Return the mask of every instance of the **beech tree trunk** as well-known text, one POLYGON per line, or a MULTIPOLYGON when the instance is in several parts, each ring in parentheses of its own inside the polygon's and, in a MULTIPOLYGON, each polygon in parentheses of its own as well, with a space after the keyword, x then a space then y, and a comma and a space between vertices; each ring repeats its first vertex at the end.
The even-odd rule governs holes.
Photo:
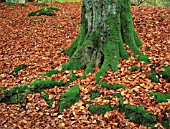
POLYGON ((132 18, 130 11, 130 0, 83 0, 82 5, 81 28, 80 33, 75 41, 66 50, 67 55, 71 57, 69 61, 62 67, 68 70, 85 68, 86 70, 86 74, 92 71, 93 67, 96 65, 101 68, 97 74, 99 80, 100 75, 101 76, 105 75, 105 73, 110 67, 114 72, 118 70, 117 64, 118 65, 120 57, 123 59, 128 59, 129 55, 125 48, 124 43, 130 47, 134 54, 134 56, 139 55, 143 55, 138 48, 142 43, 138 37, 138 36, 134 29, 132 18))
POLYGON ((0 0, 0 3, 6 2, 6 0, 0 0))

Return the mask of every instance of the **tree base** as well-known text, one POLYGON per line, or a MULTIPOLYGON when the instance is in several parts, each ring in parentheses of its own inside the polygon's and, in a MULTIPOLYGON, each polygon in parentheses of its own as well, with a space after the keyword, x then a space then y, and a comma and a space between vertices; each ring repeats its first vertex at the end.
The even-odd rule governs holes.
MULTIPOLYGON (((82 21, 81 30, 79 35, 76 40, 72 43, 70 47, 65 50, 66 54, 71 57, 69 61, 61 67, 65 70, 71 70, 86 69, 85 74, 83 78, 89 73, 94 71, 93 69, 95 65, 99 67, 100 69, 96 75, 96 82, 100 81, 100 76, 104 76, 107 70, 110 69, 114 72, 118 71, 118 67, 117 66, 119 62, 120 57, 123 59, 128 59, 129 55, 126 50, 124 43, 129 46, 132 51, 134 54, 134 56, 138 55, 146 58, 138 48, 138 47, 142 45, 142 43, 134 29, 131 13, 130 15, 130 2, 124 1, 122 0, 120 4, 122 9, 118 11, 114 14, 110 14, 105 17, 101 17, 100 15, 100 19, 92 19, 97 21, 93 21, 93 22, 97 24, 98 22, 98 25, 92 25, 90 21, 92 21, 89 17, 94 18, 98 14, 93 14, 86 11, 87 10, 89 10, 89 6, 87 2, 82 3, 84 4, 82 8, 82 21), (86 16, 87 14, 88 16, 87 18, 86 16)), ((92 3, 99 7, 99 3, 95 2, 97 3, 92 3)), ((102 13, 103 10, 98 10, 102 13)))

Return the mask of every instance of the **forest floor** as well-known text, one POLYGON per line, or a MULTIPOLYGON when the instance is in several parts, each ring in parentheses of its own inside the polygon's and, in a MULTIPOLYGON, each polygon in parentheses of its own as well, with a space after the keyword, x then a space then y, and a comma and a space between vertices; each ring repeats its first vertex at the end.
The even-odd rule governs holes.
MULTIPOLYGON (((93 114, 88 111, 89 105, 85 103, 90 100, 89 91, 94 91, 97 87, 102 94, 93 100, 90 101, 94 104, 114 104, 120 100, 116 97, 110 100, 106 100, 104 99, 114 93, 121 93, 125 104, 138 105, 144 106, 147 110, 149 112, 155 115, 159 119, 170 117, 170 114, 164 112, 170 109, 170 98, 166 102, 160 103, 156 102, 154 98, 149 96, 149 92, 158 92, 166 94, 170 92, 170 83, 161 78, 159 83, 152 82, 148 77, 148 74, 152 72, 145 63, 137 61, 137 58, 134 58, 130 50, 127 51, 132 55, 130 59, 126 60, 120 60, 118 72, 113 73, 109 70, 103 78, 107 83, 112 84, 117 83, 125 85, 126 89, 120 89, 116 91, 105 89, 95 83, 95 74, 98 68, 95 68, 95 73, 89 74, 85 80, 80 79, 84 72, 84 70, 77 70, 73 72, 80 77, 75 81, 71 83, 68 87, 57 87, 45 90, 49 95, 50 99, 54 100, 52 107, 49 108, 47 103, 45 102, 40 93, 31 94, 27 97, 28 102, 25 108, 20 104, 10 104, 0 103, 0 129, 35 128, 44 128, 48 129, 57 128, 75 128, 79 129, 90 128, 139 128, 143 129, 148 127, 139 124, 135 124, 125 117, 124 113, 119 112, 115 110, 99 115, 93 114), (69 90, 74 84, 81 84, 80 91, 81 100, 62 112, 62 114, 58 114, 58 106, 57 104, 60 98, 60 95, 69 90), (143 69, 132 72, 130 72, 131 66, 137 66, 143 69)), ((68 81, 68 71, 62 74, 58 74, 42 78, 41 74, 45 73, 50 70, 55 68, 68 61, 69 57, 61 53, 61 49, 67 48, 74 40, 77 36, 79 32, 81 16, 81 3, 59 3, 49 4, 60 9, 54 16, 26 16, 31 12, 41 8, 44 6, 37 6, 32 3, 29 3, 24 6, 8 6, 4 4, 0 4, 0 88, 4 87, 7 89, 15 86, 19 86, 25 84, 29 84, 37 78, 41 80, 47 79, 68 81), (13 70, 18 66, 23 64, 28 65, 28 67, 19 71, 17 76, 12 75, 13 70)), ((149 56, 152 65, 156 65, 159 64, 155 71, 160 71, 162 70, 161 66, 165 65, 170 66, 170 8, 135 7, 131 7, 131 12, 133 16, 134 25, 143 43, 140 49, 143 53, 149 56)), ((157 123, 156 127, 164 128, 161 123, 157 123)))

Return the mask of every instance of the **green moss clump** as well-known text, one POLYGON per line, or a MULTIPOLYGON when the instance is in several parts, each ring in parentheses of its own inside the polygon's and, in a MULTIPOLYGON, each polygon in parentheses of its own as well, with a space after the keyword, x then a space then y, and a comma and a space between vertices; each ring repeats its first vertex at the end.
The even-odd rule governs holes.
POLYGON ((142 42, 138 36, 137 32, 135 30, 134 32, 134 37, 137 47, 142 46, 142 42))
POLYGON ((147 64, 150 64, 149 57, 145 55, 140 55, 138 59, 138 61, 143 61, 147 64))
POLYGON ((96 75, 95 79, 96 83, 100 83, 98 82, 102 79, 100 78, 105 75, 108 68, 109 67, 104 67, 103 66, 102 71, 100 67, 100 71, 96 73, 96 75))
POLYGON ((111 97, 107 97, 104 99, 108 100, 112 100, 112 98, 111 97))
POLYGON ((166 81, 167 79, 167 82, 170 82, 170 66, 165 66, 164 64, 163 68, 166 70, 160 72, 159 74, 162 75, 162 79, 163 77, 166 81))
POLYGON ((82 75, 82 79, 85 79, 87 74, 95 72, 94 71, 95 61, 94 60, 90 62, 87 67, 83 76, 82 75))
POLYGON ((38 80, 37 78, 37 80, 32 83, 31 83, 29 88, 33 89, 31 90, 35 92, 36 92, 36 93, 41 91, 43 89, 48 89, 52 88, 56 86, 63 86, 64 85, 63 81, 58 82, 57 80, 38 80))
POLYGON ((78 86, 74 86, 72 87, 66 92, 60 96, 60 101, 58 103, 59 107, 59 111, 60 113, 65 109, 69 108, 71 106, 75 103, 79 101, 81 99, 80 96, 79 87, 78 86))
POLYGON ((30 16, 37 16, 37 12, 31 12, 27 15, 30 16))
POLYGON ((27 97, 23 94, 15 94, 13 95, 9 98, 6 99, 6 102, 9 102, 13 104, 16 103, 23 103, 26 98, 27 97), (23 98, 24 98, 24 99, 23 100, 23 98))
POLYGON ((46 76, 50 77, 55 74, 58 74, 60 72, 54 69, 52 70, 51 70, 47 72, 46 73, 41 75, 41 77, 45 77, 46 76))
POLYGON ((157 103, 161 102, 160 103, 165 102, 169 101, 166 99, 170 99, 170 93, 168 94, 162 94, 158 92, 152 92, 151 91, 150 96, 155 96, 156 98, 156 102, 159 102, 157 103))
POLYGON ((48 4, 43 2, 44 3, 35 3, 34 6, 48 6, 48 4))
POLYGON ((1 73, 0 71, 0 75, 5 73, 4 72, 3 70, 1 73))
POLYGON ((136 66, 132 66, 130 69, 130 72, 133 72, 138 70, 140 68, 136 66))
POLYGON ((94 90, 96 91, 91 91, 89 92, 91 100, 92 100, 101 95, 101 94, 98 88, 96 89, 94 90))
POLYGON ((78 78, 79 77, 74 74, 71 74, 69 81, 64 85, 67 86, 78 78))
POLYGON ((1 87, 0 90, 0 92, 6 89, 6 87, 1 87))
POLYGON ((10 90, 13 94, 16 93, 21 93, 25 92, 26 89, 28 89, 28 85, 24 85, 22 86, 17 86, 10 88, 10 90))
POLYGON ((135 106, 127 104, 123 105, 121 105, 119 109, 120 112, 125 112, 125 114, 126 118, 131 119, 129 120, 135 123, 145 125, 145 126, 154 127, 155 125, 158 121, 156 117, 157 116, 152 115, 151 113, 147 112, 143 106, 135 106))
POLYGON ((125 86, 121 84, 117 84, 111 85, 106 83, 106 81, 104 81, 99 84, 104 88, 108 89, 109 90, 116 90, 120 88, 126 89, 126 86, 125 86))
POLYGON ((15 3, 11 2, 6 2, 6 5, 11 6, 16 6, 15 3))
POLYGON ((151 49, 152 48, 148 47, 147 46, 146 51, 150 51, 151 49))
POLYGON ((21 65, 17 66, 13 71, 12 74, 14 76, 18 76, 18 73, 19 71, 28 67, 27 65, 21 65))
POLYGON ((94 106, 96 105, 91 105, 88 110, 92 113, 95 114, 100 115, 101 114, 105 114, 105 113, 110 111, 114 109, 108 104, 103 104, 105 105, 100 105, 94 106))
POLYGON ((47 103, 48 103, 49 107, 52 107, 54 100, 53 99, 49 99, 49 96, 46 92, 44 96, 42 96, 47 103))
MULTIPOLYGON (((58 29, 59 27, 59 25, 55 25, 54 28, 58 29)), ((62 54, 62 49, 61 52, 62 54)))
MULTIPOLYGON (((170 119, 168 115, 165 116, 167 117, 163 119, 162 124, 163 126, 167 128, 170 127, 170 119)), ((170 114, 170 110, 168 110, 167 109, 166 114, 170 114)))
MULTIPOLYGON (((158 83, 159 83, 159 81, 158 77, 162 77, 164 79, 168 82, 170 82, 170 66, 163 65, 162 68, 164 68, 164 71, 160 71, 158 74, 155 70, 155 67, 154 66, 150 66, 151 70, 152 68, 152 74, 151 72, 148 76, 150 80, 151 78, 151 81, 158 83)), ((156 66, 159 66, 161 64, 156 64, 156 66)))
POLYGON ((159 78, 156 76, 158 76, 156 72, 153 72, 149 74, 148 77, 150 80, 151 78, 151 81, 158 83, 159 83, 159 78))
POLYGON ((92 104, 92 102, 91 101, 87 101, 86 104, 92 104))
POLYGON ((163 120, 162 123, 162 125, 168 129, 170 126, 170 118, 166 119, 168 120, 163 120))
POLYGON ((114 97, 115 96, 119 98, 123 98, 124 97, 120 94, 122 93, 118 93, 111 95, 114 97))
POLYGON ((58 12, 60 10, 58 8, 54 7, 45 7, 47 8, 43 8, 34 12, 31 12, 27 15, 30 16, 38 16, 45 15, 50 16, 54 15, 54 11, 58 12))
POLYGON ((25 85, 21 86, 17 86, 12 88, 8 90, 5 90, 3 94, 0 94, 0 102, 11 103, 22 103, 26 101, 26 98, 28 94, 26 93, 25 92, 25 91, 28 87, 28 85, 25 85))
POLYGON ((11 103, 22 103, 26 102, 26 97, 27 99, 28 94, 40 93, 45 89, 53 88, 55 86, 60 86, 64 85, 63 81, 57 82, 59 81, 53 80, 37 80, 35 81, 29 85, 17 86, 11 88, 7 90, 5 90, 3 94, 0 94, 0 102, 11 103))

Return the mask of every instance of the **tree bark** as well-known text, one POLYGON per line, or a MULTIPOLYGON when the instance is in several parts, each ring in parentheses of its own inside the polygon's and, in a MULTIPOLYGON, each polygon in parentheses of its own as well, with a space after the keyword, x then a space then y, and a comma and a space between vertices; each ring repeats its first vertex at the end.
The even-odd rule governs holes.
POLYGON ((120 57, 123 59, 128 59, 129 55, 125 48, 124 43, 130 47, 134 54, 134 56, 139 55, 143 55, 138 48, 142 43, 134 29, 132 18, 130 11, 130 0, 83 0, 82 5, 81 27, 81 31, 77 38, 66 50, 67 55, 71 57, 67 63, 62 66, 65 69, 70 70, 77 69, 86 68, 85 74, 91 73, 93 68, 96 64, 100 69, 96 76, 99 81, 100 76, 104 76, 106 72, 110 67, 114 72, 118 70, 117 66, 119 62, 120 57))
POLYGON ((0 0, 0 3, 6 2, 6 0, 0 0))

